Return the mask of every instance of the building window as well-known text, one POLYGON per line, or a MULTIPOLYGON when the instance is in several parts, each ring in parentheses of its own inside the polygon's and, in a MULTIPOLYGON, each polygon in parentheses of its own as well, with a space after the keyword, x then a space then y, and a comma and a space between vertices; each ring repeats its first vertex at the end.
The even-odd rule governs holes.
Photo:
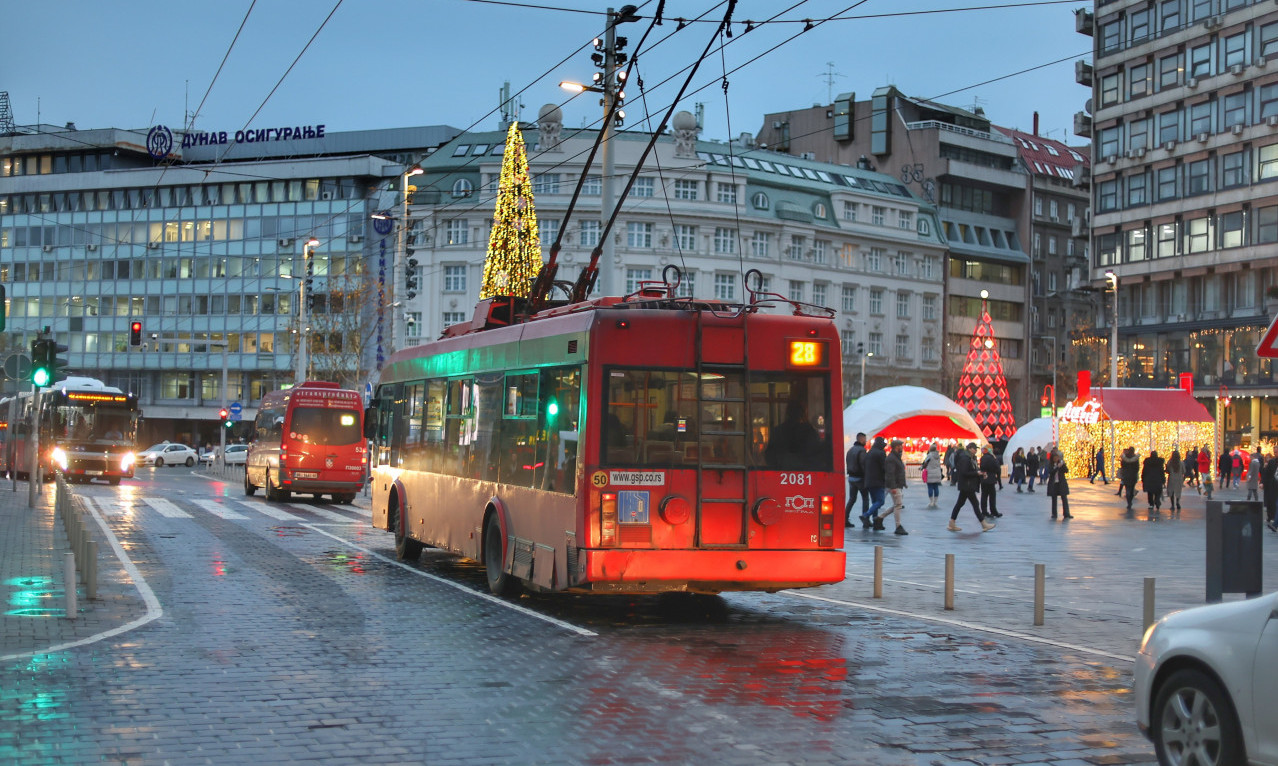
POLYGON ((1278 22, 1274 22, 1260 26, 1259 37, 1259 55, 1267 57, 1278 52, 1278 22))
POLYGON ((694 297, 695 291, 695 281, 696 273, 692 271, 686 271, 681 274, 679 283, 676 292, 676 297, 689 298, 694 297))
POLYGON ((1156 170, 1157 194, 1157 200, 1164 201, 1177 198, 1177 169, 1174 165, 1156 170))
POLYGON ((539 237, 542 248, 550 248, 558 236, 561 222, 558 218, 543 218, 538 220, 539 237))
POLYGON ((930 256, 924 258, 921 263, 921 271, 920 276, 922 279, 929 280, 937 279, 939 271, 939 259, 930 256))
POLYGON ((580 229, 579 244, 583 247, 594 247, 599 244, 602 228, 601 222, 597 220, 582 220, 580 224, 580 229))
POLYGON ((447 245, 463 245, 468 243, 468 232, 469 230, 468 221, 463 219, 454 219, 446 222, 446 229, 447 245))
MULTIPOLYGON (((1146 234, 1144 228, 1130 230, 1126 232, 1126 255, 1129 262, 1143 261, 1146 257, 1146 234)), ((1055 274, 1050 274, 1049 285, 1049 289, 1055 291, 1055 274)))
POLYGON ((875 315, 883 315, 883 300, 884 290, 881 288, 870 288, 869 313, 875 315))
POLYGON ((789 244, 786 249, 786 255, 789 260, 802 260, 803 256, 805 241, 805 237, 798 235, 791 235, 789 244))
POLYGON ((1258 180, 1264 180, 1269 178, 1278 177, 1278 144, 1273 144, 1261 147, 1257 150, 1258 156, 1258 172, 1257 176, 1258 180))
POLYGON ((1100 211, 1104 212, 1116 210, 1118 207, 1118 184, 1116 180, 1109 180, 1098 183, 1098 194, 1097 198, 1100 211))
POLYGON ((845 358, 850 357, 855 353, 855 332, 851 330, 840 330, 840 339, 841 353, 845 358))
POLYGON ((444 292, 465 292, 466 288, 467 266, 462 264, 455 265, 445 265, 443 270, 444 276, 444 292))
POLYGON ((468 179, 457 179, 453 184, 451 193, 454 198, 462 198, 469 197, 473 192, 473 185, 468 179))
POLYGON ((768 232, 754 231, 751 241, 751 253, 754 257, 765 258, 769 256, 771 234, 768 232))
POLYGON ((1224 52, 1223 59, 1223 68, 1227 68, 1236 65, 1244 65, 1246 62, 1246 33, 1244 32, 1225 38, 1222 43, 1222 47, 1224 52))
POLYGON ((1278 243, 1278 206, 1271 206, 1255 210, 1255 216, 1257 224, 1256 237, 1256 243, 1278 243))
POLYGON ((1160 29, 1163 32, 1168 32, 1177 29, 1180 25, 1180 4, 1182 0, 1163 0, 1159 3, 1160 29))
POLYGON ((674 180, 674 198, 681 200, 698 200, 698 182, 694 180, 680 179, 674 180))
POLYGON ((880 226, 885 225, 887 207, 877 206, 872 206, 872 213, 871 220, 872 224, 880 226))
POLYGON ((543 194, 558 194, 560 191, 560 174, 556 173, 542 173, 534 176, 532 184, 532 190, 534 195, 543 194))
POLYGON ((1177 250, 1177 233, 1176 224, 1172 223, 1160 224, 1157 228, 1157 258, 1164 258, 1176 256, 1177 250))
POLYGON ((444 328, 446 327, 466 321, 466 317, 464 312, 450 312, 443 312, 442 320, 444 328))
POLYGON ((1211 74, 1211 46, 1209 44, 1192 48, 1189 52, 1188 77, 1196 78, 1206 77, 1211 74))
POLYGON ((422 312, 406 312, 405 321, 405 333, 406 337, 415 339, 421 338, 423 333, 422 320, 422 312))
POLYGON ((1186 221, 1185 250, 1187 254, 1206 252, 1211 249, 1212 241, 1212 226, 1210 217, 1202 217, 1186 221))
POLYGON ((1136 99, 1152 92, 1151 81, 1151 67, 1148 63, 1142 62, 1141 63, 1132 65, 1128 73, 1129 79, 1129 98, 1136 99))
POLYGON ((1127 202, 1128 206, 1137 206, 1147 204, 1147 199, 1146 195, 1148 182, 1148 177, 1145 173, 1141 172, 1126 178, 1127 182, 1128 198, 1127 202))
POLYGON ((857 203, 850 201, 843 201, 843 219, 852 222, 857 222, 857 203))
POLYGON ((1278 83, 1273 83, 1261 86, 1258 91, 1258 120, 1264 120, 1267 118, 1278 114, 1278 83))
POLYGON ((736 185, 731 183, 717 182, 716 187, 716 198, 717 202, 729 204, 735 204, 737 200, 737 189, 736 185))
POLYGON ((935 320, 937 312, 936 310, 937 304, 936 296, 929 295, 922 297, 922 319, 927 320, 935 320))
POLYGON ((898 228, 905 230, 911 230, 915 227, 913 213, 909 211, 898 211, 898 228))
POLYGON ((1186 194, 1191 195, 1206 193, 1210 188, 1210 159, 1203 159, 1188 163, 1186 175, 1186 194))
POLYGON ((1049 212, 1051 220, 1055 221, 1059 219, 1059 205, 1058 201, 1053 199, 1049 203, 1049 212))
POLYGON ((880 272, 882 269, 882 263, 886 250, 883 248, 876 247, 869 250, 865 255, 865 270, 871 272, 880 272))
POLYGON ((909 309, 910 298, 909 293, 903 292, 899 292, 896 296, 896 317, 902 319, 909 318, 910 314, 909 309))
POLYGON ((752 204, 756 209, 765 210, 770 208, 770 202, 768 196, 762 192, 756 192, 752 198, 752 204))
POLYGON ((1247 181, 1246 172, 1245 151, 1238 151, 1230 154, 1222 155, 1220 159, 1221 163, 1221 188, 1227 188, 1244 185, 1247 181))
POLYGON ((1119 73, 1115 72, 1101 78, 1100 90, 1101 106, 1108 106, 1118 103, 1120 99, 1120 90, 1121 78, 1119 73))
POLYGON ((644 222, 627 222, 627 246, 631 248, 652 248, 652 234, 653 224, 644 222))
POLYGON ((813 247, 813 261, 817 264, 826 264, 828 259, 829 242, 821 240, 814 240, 813 247))
POLYGON ((714 296, 716 300, 725 301, 730 301, 735 300, 735 288, 736 274, 730 274, 716 273, 714 277, 714 296))
POLYGON ((1230 248, 1243 246, 1243 235, 1244 217, 1242 211, 1234 211, 1219 215, 1220 243, 1220 248, 1230 248))
POLYGON ((894 260, 894 275, 901 277, 909 277, 909 267, 912 257, 910 253, 902 251, 898 253, 894 260))
POLYGON ((713 240, 714 253, 727 254, 732 254, 736 252, 737 230, 725 227, 716 227, 713 240))
POLYGON ((1159 59, 1159 72, 1158 77, 1160 90, 1170 88, 1179 85, 1180 79, 1180 71, 1179 54, 1174 54, 1159 59))
POLYGON ((1043 202, 1043 198, 1040 196, 1036 196, 1034 199, 1034 215, 1038 216, 1042 216, 1044 208, 1043 202))
MULTIPOLYGON (((1119 154, 1120 148, 1120 129, 1116 126, 1099 131, 1098 142, 1100 149, 1100 157, 1106 157, 1115 156, 1119 154)), ((1036 213, 1041 215, 1041 210, 1036 213)))
POLYGON ((1047 237, 1048 253, 1049 256, 1055 256, 1058 252, 1058 238, 1052 234, 1047 237))
POLYGON ((696 248, 696 227, 691 225, 675 224, 674 229, 676 246, 679 250, 689 252, 694 252, 696 248))
POLYGON ((636 179, 631 191, 631 196, 638 197, 652 197, 654 194, 654 179, 651 177, 640 177, 636 179))
POLYGON ((804 290, 805 282, 797 280, 789 280, 788 285, 788 296, 791 301, 801 302, 804 300, 804 290))
POLYGON ((812 289, 812 295, 811 302, 816 305, 825 307, 827 304, 827 291, 828 285, 821 283, 814 283, 812 289))
POLYGON ((1151 16, 1149 8, 1144 8, 1131 11, 1128 18, 1129 36, 1129 41, 1133 44, 1140 43, 1150 36, 1150 26, 1151 16))
POLYGON ((1236 125, 1243 125, 1247 124, 1246 111, 1248 95, 1245 91, 1226 95, 1222 101, 1222 129, 1228 129, 1236 125))
POLYGON ((883 356, 883 334, 880 332, 870 332, 867 338, 867 352, 874 355, 879 356, 883 356))
POLYGON ((626 268, 626 277, 625 290, 626 294, 631 294, 637 292, 640 288, 642 282, 652 280, 652 270, 649 268, 626 268))
POLYGON ((1180 138, 1179 131, 1179 111, 1171 111, 1158 114, 1158 144, 1163 145, 1176 141, 1180 138))
POLYGON ((586 178, 582 185, 582 189, 581 194, 589 196, 601 196, 602 188, 601 176, 595 175, 586 176, 586 178))
MULTIPOLYGON (((845 313, 855 313, 855 304, 856 286, 844 284, 841 289, 841 310, 845 313)), ((1278 207, 1269 209, 1275 212, 1274 218, 1275 234, 1278 237, 1278 207)))
POLYGON ((895 358, 903 360, 909 360, 912 356, 911 351, 910 336, 903 334, 897 334, 895 341, 895 358))
POLYGON ((1188 113, 1188 127, 1186 140, 1202 134, 1208 134, 1212 132, 1212 102, 1208 101, 1190 106, 1188 113))

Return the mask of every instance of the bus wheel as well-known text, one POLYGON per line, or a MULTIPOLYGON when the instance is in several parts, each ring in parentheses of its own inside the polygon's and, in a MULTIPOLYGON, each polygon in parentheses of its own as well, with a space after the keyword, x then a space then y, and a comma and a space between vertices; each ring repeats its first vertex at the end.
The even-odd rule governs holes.
POLYGON ((503 571, 503 561, 506 544, 497 516, 494 512, 489 517, 486 526, 484 540, 484 558, 488 585, 491 592, 499 596, 507 596, 514 595, 518 588, 516 579, 503 571))
POLYGON ((419 560, 423 547, 422 543, 408 535, 407 526, 403 519, 397 498, 393 497, 389 500, 395 517, 391 519, 395 540, 396 556, 399 561, 415 562, 419 560))
POLYGON ((246 469, 243 482, 245 495, 250 497, 254 495, 256 491, 256 486, 251 483, 246 469))

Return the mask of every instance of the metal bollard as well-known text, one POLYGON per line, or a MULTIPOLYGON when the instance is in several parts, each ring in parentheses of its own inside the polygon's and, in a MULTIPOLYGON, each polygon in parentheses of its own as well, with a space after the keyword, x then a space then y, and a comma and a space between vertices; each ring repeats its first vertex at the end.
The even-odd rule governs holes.
POLYGON ((1045 588, 1045 564, 1035 564, 1034 607, 1034 620, 1033 624, 1036 626, 1042 626, 1044 622, 1045 588))
POLYGON ((945 554, 945 581, 944 606, 945 610, 954 610, 954 594, 955 558, 954 554, 945 554))
POLYGON ((874 547, 874 569, 873 598, 878 599, 882 598, 883 555, 883 548, 880 544, 874 547))
POLYGON ((1155 622, 1155 577, 1145 577, 1144 582, 1143 613, 1143 632, 1148 630, 1155 622))
POLYGON ((87 543, 87 548, 86 559, 83 566, 86 599, 96 600, 97 596, 97 542, 90 539, 87 543))
POLYGON ((78 615, 76 574, 75 567, 75 558, 73 553, 67 551, 63 558, 64 563, 63 567, 65 600, 65 612, 68 619, 76 619, 78 615))

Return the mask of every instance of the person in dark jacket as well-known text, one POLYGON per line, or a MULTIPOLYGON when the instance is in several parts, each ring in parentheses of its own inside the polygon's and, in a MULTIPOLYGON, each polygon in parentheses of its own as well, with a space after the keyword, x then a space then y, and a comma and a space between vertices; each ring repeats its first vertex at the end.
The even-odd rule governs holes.
POLYGON ((1166 494, 1169 504, 1169 511, 1176 516, 1181 510, 1181 498, 1185 475, 1185 462, 1181 459, 1179 449, 1173 449, 1171 456, 1167 459, 1166 470, 1167 477, 1166 494))
POLYGON ((1120 457, 1119 473, 1120 479, 1120 491, 1125 493, 1126 507, 1128 511, 1132 510, 1132 503, 1136 484, 1139 478, 1140 468, 1140 460, 1133 447, 1129 446, 1124 451, 1120 457))
POLYGON ((1049 463, 1049 471, 1046 487, 1046 491, 1051 500, 1051 516, 1053 520, 1057 519, 1057 502, 1059 497, 1063 512, 1063 519, 1068 520, 1073 518, 1069 510, 1068 501, 1069 489, 1066 476, 1068 469, 1062 454, 1058 448, 1054 448, 1050 454, 1049 463))
POLYGON ((890 449, 885 458, 885 482, 887 491, 891 498, 893 506, 889 509, 880 511, 875 517, 875 530, 884 531, 883 521, 889 513, 895 516, 895 535, 908 535, 901 523, 901 515, 904 508, 903 497, 903 492, 906 486, 906 473, 903 458, 903 441, 896 439, 891 442, 890 449))
POLYGON ((1222 448, 1221 452, 1217 459, 1217 482, 1222 490, 1230 488, 1230 483, 1232 479, 1233 461, 1233 457, 1228 450, 1222 448))
POLYGON ((997 494, 999 481, 1001 477, 1001 464, 988 445, 982 447, 982 452, 978 466, 981 472, 980 502, 982 510, 987 516, 998 518, 1003 515, 997 510, 997 494))
POLYGON ((1030 448, 1027 452, 1025 458, 1025 468, 1028 481, 1028 492, 1035 493, 1034 486, 1035 481, 1038 477, 1040 469, 1040 460, 1039 453, 1034 448, 1030 448))
POLYGON ((957 485, 957 477, 954 471, 955 461, 956 456, 960 448, 951 443, 946 449, 944 457, 944 464, 947 477, 951 486, 957 485))
POLYGON ((886 459, 885 440, 882 436, 876 436, 871 449, 867 451, 864 462, 865 469, 864 486, 870 497, 870 505, 865 515, 861 517, 863 528, 870 528, 874 526, 874 518, 885 502, 885 463, 886 459))
POLYGON ((967 449, 956 453, 954 472, 957 480, 958 498, 951 514, 951 518, 947 529, 954 532, 961 531, 956 522, 959 513, 965 501, 970 504, 984 531, 995 529, 995 524, 987 520, 979 507, 976 494, 980 486, 981 475, 976 456, 976 445, 973 441, 967 445, 967 449))
POLYGON ((1089 479, 1089 483, 1094 483, 1094 479, 1099 474, 1105 484, 1108 484, 1105 465, 1105 457, 1104 446, 1098 448, 1094 454, 1094 461, 1092 470, 1089 479))
POLYGON ((1265 462, 1261 474, 1261 479, 1263 490, 1262 494, 1267 520, 1267 526, 1273 531, 1278 532, 1278 451, 1274 451, 1265 462))
POLYGON ((1161 511, 1162 496, 1166 477, 1166 467, 1165 460, 1159 456, 1156 450, 1151 450, 1150 454, 1145 460, 1142 467, 1141 476, 1142 485, 1147 495, 1149 511, 1155 512, 1161 511))
POLYGON ((849 483, 848 501, 845 511, 846 525, 850 527, 852 523, 852 509, 857 497, 861 500, 861 516, 868 515, 869 497, 864 487, 864 462, 866 451, 865 444, 866 434, 858 432, 856 436, 856 440, 846 455, 846 467, 849 483))

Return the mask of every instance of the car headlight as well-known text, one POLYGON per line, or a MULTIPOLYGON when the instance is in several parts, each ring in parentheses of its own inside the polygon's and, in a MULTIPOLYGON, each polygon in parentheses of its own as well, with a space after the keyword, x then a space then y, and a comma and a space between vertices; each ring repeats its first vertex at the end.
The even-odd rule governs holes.
POLYGON ((1138 653, 1142 655, 1146 654, 1146 649, 1160 625, 1162 623, 1156 620, 1145 632, 1139 645, 1138 653))
POLYGON ((51 451, 50 456, 52 461, 59 469, 64 471, 67 470, 68 464, 68 460, 67 455, 64 449, 60 447, 56 447, 51 451))
POLYGON ((122 454, 120 465, 122 470, 127 472, 136 464, 136 457, 132 452, 122 454))

